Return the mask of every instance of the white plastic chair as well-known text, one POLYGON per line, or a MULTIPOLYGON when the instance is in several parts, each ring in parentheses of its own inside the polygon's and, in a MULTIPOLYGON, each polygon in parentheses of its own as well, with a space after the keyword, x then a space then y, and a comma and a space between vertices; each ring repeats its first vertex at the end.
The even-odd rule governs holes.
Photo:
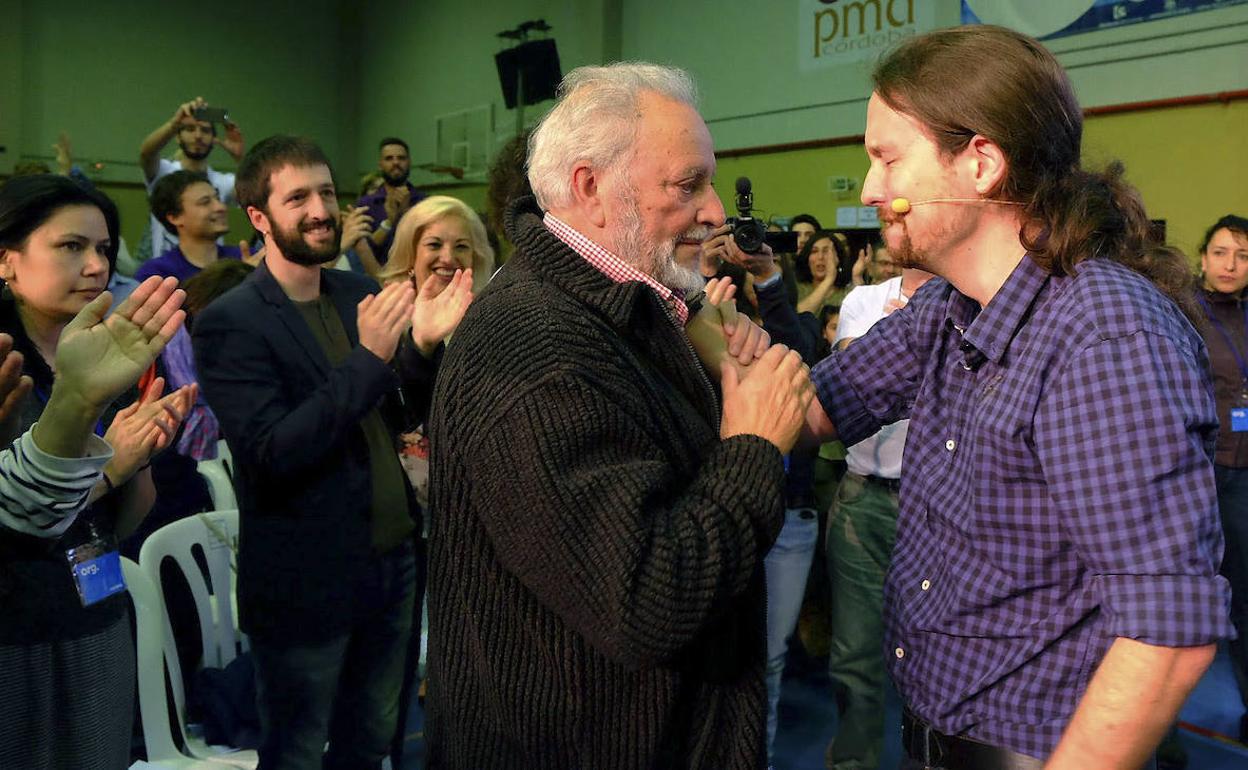
POLYGON ((162 625, 167 625, 160 592, 136 562, 123 557, 121 561, 124 578, 135 609, 136 639, 136 664, 140 712, 148 761, 135 766, 173 770, 221 770, 230 766, 254 769, 258 763, 254 752, 242 752, 205 758, 189 757, 179 751, 171 733, 165 683, 165 669, 163 661, 162 625))
POLYGON ((215 459, 207 460, 202 460, 197 463, 197 471, 206 481, 214 510, 226 510, 238 508, 235 490, 233 486, 233 462, 231 453, 225 441, 221 439, 218 443, 218 454, 215 459))
MULTIPOLYGON (((219 750, 212 748, 196 737, 186 735, 184 720, 186 702, 180 664, 170 622, 164 608, 164 590, 160 566, 170 558, 178 567, 190 589, 200 627, 204 666, 223 668, 248 647, 247 639, 238 629, 234 598, 236 581, 233 564, 238 530, 238 514, 235 509, 198 514, 170 523, 150 535, 141 547, 139 565, 148 582, 156 588, 156 598, 162 611, 160 616, 162 648, 179 725, 188 751, 193 757, 225 761, 219 750), (207 565, 207 579, 194 557, 198 549, 207 565)), ((229 755, 231 760, 255 759, 255 752, 241 752, 229 755)))

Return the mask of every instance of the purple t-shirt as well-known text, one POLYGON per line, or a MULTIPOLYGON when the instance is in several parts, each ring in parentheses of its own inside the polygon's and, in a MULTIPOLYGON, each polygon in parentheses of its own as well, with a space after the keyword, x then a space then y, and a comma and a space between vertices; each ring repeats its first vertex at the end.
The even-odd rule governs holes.
MULTIPOLYGON (((143 263, 135 273, 135 279, 140 282, 153 275, 165 277, 174 276, 182 283, 200 272, 201 268, 194 265, 187 260, 179 246, 175 246, 159 256, 143 263)), ((222 259, 241 259, 241 250, 236 246, 225 246, 217 245, 218 257, 222 259)))
MULTIPOLYGON (((368 214, 373 220, 373 228, 379 227, 382 221, 386 219, 385 202, 387 189, 384 185, 376 191, 370 194, 362 196, 356 201, 356 206, 364 206, 368 208, 368 214)), ((393 229, 386 236, 385 240, 380 247, 374 246, 373 250, 378 262, 384 265, 388 260, 389 251, 393 243, 394 234, 393 229)), ((409 183, 407 183, 410 195, 410 205, 414 205, 425 198, 425 194, 409 183)), ((391 224, 397 226, 397 222, 391 224)))

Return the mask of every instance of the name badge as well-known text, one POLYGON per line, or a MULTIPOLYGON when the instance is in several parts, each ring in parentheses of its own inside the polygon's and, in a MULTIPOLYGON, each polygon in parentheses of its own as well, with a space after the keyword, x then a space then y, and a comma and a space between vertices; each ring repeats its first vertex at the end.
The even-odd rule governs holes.
POLYGON ((1248 431, 1248 408, 1241 407, 1230 409, 1231 421, 1231 428, 1232 432, 1241 432, 1248 431))
POLYGON ((124 591, 126 587, 123 576, 118 550, 104 550, 99 542, 91 542, 80 546, 66 550, 66 555, 78 593, 84 607, 92 605, 108 597, 124 591))

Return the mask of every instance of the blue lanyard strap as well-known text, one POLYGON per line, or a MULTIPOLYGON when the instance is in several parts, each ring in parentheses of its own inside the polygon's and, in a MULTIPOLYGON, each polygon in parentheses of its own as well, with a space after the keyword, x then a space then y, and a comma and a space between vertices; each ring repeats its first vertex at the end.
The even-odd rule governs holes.
MULTIPOLYGON (((1248 384, 1248 362, 1224 325, 1215 315, 1211 306, 1204 296, 1198 296, 1198 300, 1206 312, 1208 318, 1213 326, 1220 334, 1233 354, 1244 381, 1248 384)), ((1248 336, 1248 303, 1240 302, 1245 316, 1245 331, 1248 336)))

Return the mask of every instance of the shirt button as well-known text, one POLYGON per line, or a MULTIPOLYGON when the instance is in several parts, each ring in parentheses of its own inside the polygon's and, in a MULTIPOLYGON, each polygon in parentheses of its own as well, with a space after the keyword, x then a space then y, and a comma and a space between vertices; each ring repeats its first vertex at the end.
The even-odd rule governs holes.
POLYGON ((921 591, 927 591, 931 588, 931 583, 929 579, 924 579, 921 584, 921 591))
POLYGON ((945 443, 945 447, 947 450, 952 452, 956 447, 956 441, 952 439, 948 439, 945 443))
POLYGON ((905 652, 900 646, 895 649, 895 654, 896 658, 900 660, 900 659, 904 658, 905 652))

